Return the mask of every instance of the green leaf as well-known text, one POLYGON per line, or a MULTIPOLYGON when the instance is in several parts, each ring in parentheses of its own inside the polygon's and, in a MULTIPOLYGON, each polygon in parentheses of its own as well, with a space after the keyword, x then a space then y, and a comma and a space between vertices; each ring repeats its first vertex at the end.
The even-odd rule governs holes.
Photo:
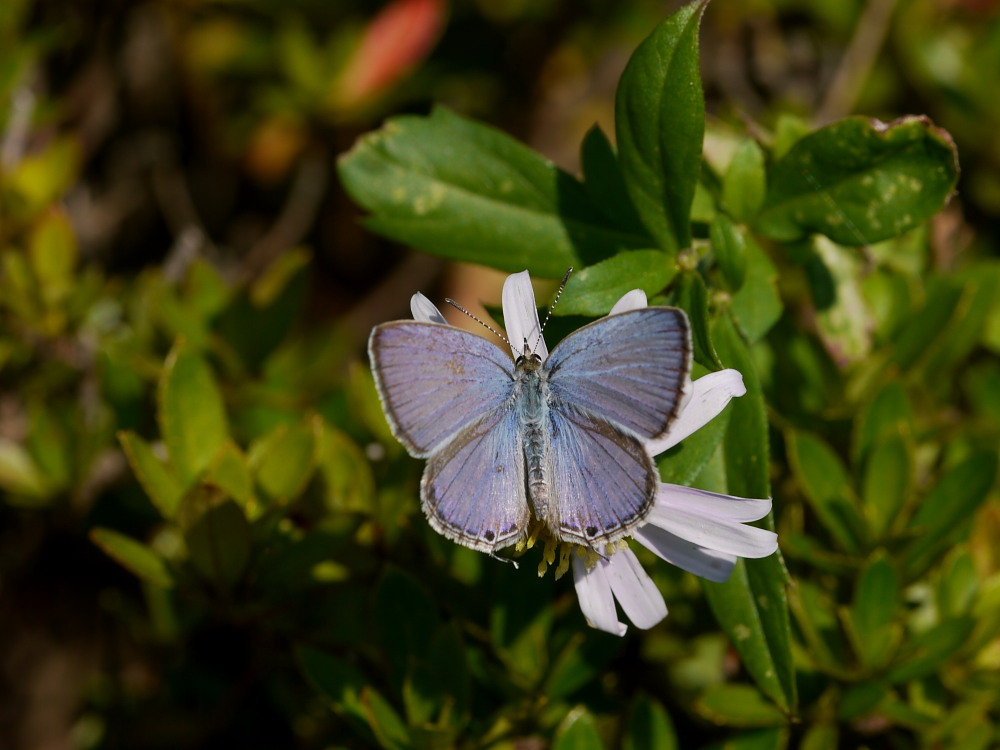
MULTIPOLYGON (((740 655, 747 670, 761 689, 785 712, 794 713, 798 701, 792 661, 790 627, 786 589, 787 575, 779 552, 766 558, 739 562, 729 580, 721 584, 702 582, 713 612, 740 655)), ((770 497, 768 430, 763 395, 750 352, 729 319, 721 317, 714 328, 714 337, 723 363, 742 372, 747 391, 746 395, 732 401, 730 419, 724 445, 728 493, 744 497, 770 497)), ((773 531, 773 521, 769 516, 762 524, 773 531)))
POLYGON ((220 392, 209 366, 179 339, 168 356, 160 379, 158 393, 158 417, 162 434, 167 447, 170 461, 182 485, 187 488, 192 485, 228 437, 228 426, 220 392))
POLYGON ((689 486, 710 461, 726 435, 731 411, 731 406, 696 432, 686 438, 679 444, 657 457, 657 463, 660 471, 661 481, 674 484, 689 486))
POLYGON ((929 630, 908 638, 895 666, 885 676, 892 683, 900 683, 926 676, 937 671, 943 663, 954 656, 966 643, 972 633, 976 623, 970 616, 947 620, 929 630))
POLYGON ((858 246, 894 237, 912 229, 938 212, 954 188, 958 173, 957 155, 951 137, 924 117, 909 116, 887 124, 861 117, 850 117, 820 129, 798 141, 769 171, 767 198, 755 222, 756 230, 779 241, 793 241, 814 232, 823 234, 841 245, 858 246))
POLYGON ((921 574, 950 546, 968 529, 978 508, 986 499, 996 479, 998 461, 996 453, 991 451, 976 452, 963 462, 946 473, 920 504, 909 525, 916 537, 904 550, 902 556, 904 574, 908 580, 921 574))
POLYGON ((44 216, 35 227, 31 235, 29 247, 29 258, 42 300, 47 307, 56 307, 64 302, 72 290, 74 281, 73 274, 77 259, 77 242, 71 225, 67 217, 61 213, 53 212, 44 216))
POLYGON ((622 742, 622 750, 645 750, 650 747, 659 750, 676 750, 679 746, 678 739, 670 716, 660 703, 640 693, 634 700, 625 728, 625 732, 622 742))
POLYGON ((375 607, 379 638, 389 663, 393 684, 402 685, 410 660, 426 657, 434 633, 440 625, 436 604, 424 589, 409 575, 392 567, 384 574, 375 591, 375 607))
POLYGON ((647 233, 629 197, 617 155, 601 128, 595 124, 586 134, 581 149, 581 166, 584 178, 584 186, 596 206, 617 225, 639 236, 645 236, 647 233))
POLYGON ((582 706, 570 711, 557 729, 551 746, 552 750, 603 750, 604 746, 594 718, 582 706))
POLYGON ((890 381, 884 385, 862 412, 861 417, 855 421, 855 429, 852 438, 852 459, 856 465, 864 465, 868 460, 869 455, 876 445, 892 435, 908 436, 912 434, 913 415, 906 392, 898 381, 890 381))
POLYGON ((804 432, 789 430, 786 436, 791 465, 795 476, 806 498, 819 519, 830 534, 845 551, 856 554, 862 547, 864 525, 846 471, 840 459, 820 438, 804 432))
POLYGON ((253 443, 248 452, 249 464, 261 489, 272 502, 283 504, 295 498, 304 490, 314 471, 316 460, 316 436, 320 418, 314 415, 292 425, 280 425, 253 443))
POLYGON ((464 119, 439 106, 429 117, 401 116, 390 119, 380 130, 365 136, 339 161, 339 172, 347 192, 372 214, 364 221, 368 229, 442 257, 478 263, 507 271, 529 269, 536 275, 560 278, 568 267, 592 265, 622 249, 649 247, 651 240, 607 219, 578 181, 533 151, 495 129, 464 119))
POLYGON ((721 370, 722 366, 712 341, 709 326, 708 293, 704 281, 696 271, 685 271, 680 276, 672 294, 674 303, 687 312, 691 328, 694 360, 711 371, 721 370))
POLYGON ((161 587, 172 587, 173 578, 164 561, 153 549, 135 540, 116 531, 102 527, 94 527, 89 533, 90 539, 107 554, 131 572, 145 581, 161 587))
POLYGON ((183 488, 171 472, 155 454, 151 446, 133 431, 121 431, 117 435, 132 469, 146 493, 163 518, 170 519, 175 516, 183 494, 183 488))
POLYGON ((0 487, 7 492, 31 498, 41 499, 48 496, 50 489, 48 483, 31 454, 19 443, 5 438, 0 438, 0 487))
POLYGON ((914 480, 912 462, 906 441, 900 436, 891 434, 880 442, 876 443, 864 468, 861 497, 863 510, 868 526, 871 539, 880 539, 885 535, 905 504, 914 480))
POLYGON ((698 30, 705 3, 697 2, 685 7, 664 21, 633 53, 619 82, 615 104, 617 143, 625 184, 642 221, 661 248, 670 254, 690 246, 690 212, 699 172, 704 131, 704 106, 699 69, 698 30))
POLYGON ((323 421, 316 448, 317 467, 325 486, 325 504, 331 512, 353 511, 372 512, 375 495, 375 484, 370 465, 362 450, 345 434, 323 421))
POLYGON ((551 700, 563 699, 571 695, 578 689, 592 681, 616 655, 616 649, 610 648, 607 638, 588 632, 574 634, 554 659, 543 688, 544 694, 551 700))
POLYGON ((777 289, 777 270, 765 252, 752 237, 746 236, 746 274, 744 283, 731 299, 730 310, 740 330, 750 342, 755 342, 763 338, 777 322, 783 310, 783 304, 777 289))
POLYGON ((239 582, 250 559, 251 545, 251 532, 249 523, 241 508, 215 490, 205 487, 197 487, 184 497, 179 508, 178 520, 183 532, 191 563, 202 576, 223 591, 230 590, 239 582))
POLYGON ((891 657, 894 634, 892 627, 901 603, 900 586, 897 574, 884 554, 879 554, 871 559, 862 571, 849 612, 855 643, 855 648, 863 664, 870 668, 881 666, 891 657))
POLYGON ((204 478, 206 482, 222 490, 246 510, 255 506, 253 480, 247 458, 235 443, 227 441, 213 458, 204 478))
POLYGON ((816 322, 820 337, 834 361, 842 367, 864 360, 869 356, 872 346, 871 335, 872 321, 861 292, 859 279, 863 274, 862 263, 855 252, 839 246, 822 236, 815 236, 811 244, 814 254, 806 263, 805 268, 816 311, 816 322))
POLYGON ((733 155, 723 179, 723 198, 730 215, 738 222, 747 222, 755 216, 763 203, 767 189, 763 150, 753 139, 746 139, 739 146, 733 155))
POLYGON ((376 741, 384 747, 407 747, 406 732, 398 716, 378 693, 368 684, 368 680, 358 669, 341 659, 314 649, 299 647, 296 652, 298 662, 307 679, 319 693, 331 701, 335 709, 346 717, 360 734, 370 741, 376 741), (399 744, 392 743, 401 738, 399 744))
POLYGON ((621 296, 634 289, 641 289, 651 296, 659 293, 668 285, 676 272, 674 261, 667 255, 657 250, 636 250, 622 253, 575 273, 571 274, 554 310, 556 315, 582 315, 597 316, 606 315, 621 296))
POLYGON ((809 727, 802 739, 800 750, 838 750, 839 746, 838 742, 839 734, 836 724, 830 723, 820 723, 809 727))
POLYGON ((725 214, 717 214, 711 221, 709 231, 710 242, 724 280, 729 289, 734 292, 738 291, 743 285, 746 277, 747 263, 747 252, 746 241, 741 232, 732 221, 725 214))
POLYGON ((717 724, 738 727, 774 727, 784 725, 787 721, 785 715, 752 686, 736 684, 720 684, 708 688, 695 703, 695 709, 700 715, 717 724))

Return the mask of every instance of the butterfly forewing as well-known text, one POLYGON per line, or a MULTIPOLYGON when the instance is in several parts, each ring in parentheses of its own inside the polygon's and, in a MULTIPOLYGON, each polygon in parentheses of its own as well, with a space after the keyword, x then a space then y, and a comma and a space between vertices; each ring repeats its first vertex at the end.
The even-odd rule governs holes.
POLYGON ((530 516, 526 495, 524 456, 519 435, 517 416, 510 402, 491 412, 464 430, 430 457, 421 484, 421 499, 423 508, 433 528, 447 537, 465 546, 491 553, 516 542, 526 535, 530 516))
POLYGON ((378 390, 393 433, 415 457, 427 457, 464 429, 499 407, 510 397, 512 388, 511 361, 506 353, 479 336, 442 324, 413 321, 398 321, 377 326, 372 332, 369 343, 369 354, 378 390))
POLYGON ((543 366, 548 371, 548 386, 554 398, 606 420, 642 438, 654 438, 664 433, 679 411, 682 390, 689 374, 691 345, 687 315, 677 308, 650 307, 609 316, 583 327, 567 337, 556 347, 543 366))
POLYGON ((618 540, 641 522, 652 508, 658 477, 653 463, 639 439, 606 421, 564 403, 553 402, 549 411, 551 451, 549 459, 550 505, 549 527, 563 541, 590 546, 618 540))

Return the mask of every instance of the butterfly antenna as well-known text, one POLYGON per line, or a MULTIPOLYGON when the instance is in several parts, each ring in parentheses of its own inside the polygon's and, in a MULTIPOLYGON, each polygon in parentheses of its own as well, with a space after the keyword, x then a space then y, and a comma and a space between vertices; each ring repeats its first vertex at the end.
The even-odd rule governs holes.
POLYGON ((558 302, 570 275, 573 271, 573 267, 569 267, 561 281, 555 297, 550 305, 544 321, 540 327, 538 336, 532 350, 536 348, 541 340, 543 332, 552 315, 553 310, 558 302))
POLYGON ((509 346, 513 348, 509 340, 501 333, 475 315, 470 312, 457 302, 447 297, 445 301, 493 333, 504 341, 509 346))

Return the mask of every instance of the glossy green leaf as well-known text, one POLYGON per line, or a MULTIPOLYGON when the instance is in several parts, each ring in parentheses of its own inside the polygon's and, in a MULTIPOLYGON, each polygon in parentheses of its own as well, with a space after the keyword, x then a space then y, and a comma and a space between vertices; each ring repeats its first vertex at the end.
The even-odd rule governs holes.
POLYGON ((743 285, 746 277, 747 263, 747 253, 746 240, 737 226, 725 214, 717 214, 711 221, 709 231, 710 242, 725 283, 732 292, 738 291, 743 285))
POLYGON ((806 498, 819 519, 830 534, 843 549, 851 553, 857 553, 861 548, 864 536, 864 524, 845 467, 840 459, 820 438, 805 432, 789 431, 786 436, 792 467, 796 478, 806 498))
POLYGON ((912 636, 907 640, 896 661, 896 665, 891 668, 885 677, 892 683, 900 683, 926 676, 937 671, 945 661, 953 657, 956 652, 965 645, 975 626, 975 620, 970 617, 961 617, 945 621, 927 631, 912 636))
POLYGON ((699 173, 704 129, 704 102, 701 85, 698 50, 698 32, 704 4, 697 1, 683 8, 660 24, 633 53, 619 82, 615 104, 617 143, 625 184, 642 221, 662 249, 673 254, 690 245, 690 211, 699 173))
POLYGON ((893 624, 901 604, 900 586, 897 574, 886 556, 881 554, 872 558, 862 571, 849 612, 856 649, 862 663, 869 667, 877 667, 886 662, 891 655, 891 647, 894 639, 893 624))
POLYGON ((864 469, 861 495, 863 512, 868 525, 869 534, 872 539, 880 539, 887 532, 906 502, 913 484, 913 473, 912 462, 906 441, 900 436, 891 434, 874 446, 864 469))
POLYGON ((751 237, 746 236, 746 273, 744 283, 732 297, 730 310, 740 330, 749 341, 754 342, 762 338, 777 322, 783 310, 783 304, 777 290, 777 270, 765 252, 751 237))
POLYGON ((254 505, 254 492, 253 479, 247 458, 235 443, 227 441, 213 458, 205 476, 206 482, 219 488, 246 510, 254 505))
POLYGON ((319 417, 313 416, 291 425, 280 425, 254 443, 248 451, 248 460, 260 488, 272 502, 285 503, 299 495, 304 489, 315 469, 316 457, 316 434, 319 417))
POLYGON ((696 271, 685 271, 681 275, 674 287, 672 296, 674 304, 686 311, 690 323, 694 360, 711 371, 721 370, 722 366, 711 337, 708 303, 708 293, 704 281, 696 271))
POLYGON ((251 531, 248 521, 241 508, 215 490, 204 487, 197 487, 186 495, 182 501, 178 513, 178 520, 182 528, 191 563, 200 575, 223 591, 232 589, 242 577, 250 558, 251 548, 251 531))
POLYGON ((104 552, 141 579, 157 586, 168 587, 173 586, 173 578, 163 559, 151 548, 131 538, 111 529, 96 526, 90 532, 89 536, 104 552))
POLYGON ((954 187, 958 173, 957 155, 951 137, 924 117, 911 116, 889 123, 853 116, 832 124, 800 139, 770 170, 766 201, 755 221, 756 230, 779 241, 793 241, 816 231, 840 244, 854 246, 868 244, 899 235, 924 222, 941 209, 954 187))
POLYGON ((732 684, 721 684, 708 688, 696 702, 695 708, 700 715, 717 724, 738 727, 771 727, 783 725, 787 722, 784 714, 754 687, 748 685, 732 684))
POLYGON ((670 716, 660 703, 641 693, 634 699, 625 727, 621 750, 644 750, 649 747, 659 750, 677 750, 679 742, 670 716))
POLYGON ((551 746, 553 750, 604 750, 604 746, 594 718, 582 707, 571 710, 557 730, 551 746))
POLYGON ((645 236, 647 233, 629 197, 617 155, 601 128, 596 124, 587 132, 581 147, 581 167, 584 178, 584 186, 596 206, 617 225, 639 236, 645 236))
MULTIPOLYGON (((747 670, 761 689, 785 712, 793 713, 798 702, 792 661, 790 625, 786 590, 787 574, 779 552, 766 558, 739 562, 729 580, 722 584, 702 582, 714 614, 740 655, 747 670)), ((714 337, 724 364, 742 372, 748 394, 730 403, 730 420, 724 444, 727 484, 729 493, 744 497, 771 497, 768 468, 769 452, 766 414, 760 383, 749 351, 730 320, 721 317, 714 326, 714 337)), ((773 530, 773 522, 770 517, 761 523, 773 530)))
POLYGON ((738 222, 746 222, 753 218, 763 204, 767 188, 764 159, 764 155, 759 145, 753 139, 747 139, 742 142, 734 153, 723 179, 723 196, 726 207, 733 219, 738 222))
POLYGON ((382 128, 361 138, 339 161, 340 176, 347 191, 370 213, 364 224, 373 231, 442 257, 479 263, 507 271, 531 270, 536 275, 559 278, 569 266, 585 267, 612 255, 619 249, 648 247, 650 240, 611 222, 594 204, 581 183, 522 144, 492 128, 470 121, 438 106, 429 117, 401 116, 390 119, 382 128))
POLYGON ((870 355, 872 344, 871 335, 872 321, 861 292, 859 279, 862 275, 862 262, 855 251, 842 247, 821 236, 815 236, 811 243, 814 254, 806 263, 805 268, 816 311, 817 330, 826 349, 837 364, 842 367, 864 360, 870 355))
POLYGON ((898 381, 890 381, 885 384, 864 408, 859 418, 855 420, 855 429, 852 439, 852 458, 855 464, 860 465, 866 462, 871 451, 881 442, 892 435, 909 436, 912 432, 913 413, 906 392, 898 381))
POLYGON ((325 502, 329 511, 372 511, 375 495, 375 485, 370 464, 362 451, 347 435, 323 422, 316 448, 317 468, 325 486, 325 502))
POLYGON ((933 563, 937 557, 956 541, 959 536, 968 530, 977 509, 986 499, 996 479, 998 464, 996 451, 981 451, 973 454, 963 462, 946 473, 921 502, 909 525, 915 533, 915 538, 903 551, 903 571, 908 578, 917 576, 933 563))
POLYGON ((144 440, 132 431, 122 431, 117 435, 132 469, 147 495, 165 520, 175 516, 184 491, 180 483, 169 468, 157 457, 151 446, 144 440))
POLYGON ((158 418, 171 463, 183 487, 190 486, 207 466, 220 447, 228 438, 228 426, 220 392, 210 369, 204 360, 179 340, 174 346, 167 359, 160 379, 158 391, 158 418))
POLYGON ((676 272, 676 267, 672 258, 657 250, 636 250, 621 253, 597 264, 571 274, 554 310, 555 315, 578 315, 599 316, 606 315, 617 301, 626 293, 634 289, 642 289, 649 297, 658 294, 667 286, 676 272))

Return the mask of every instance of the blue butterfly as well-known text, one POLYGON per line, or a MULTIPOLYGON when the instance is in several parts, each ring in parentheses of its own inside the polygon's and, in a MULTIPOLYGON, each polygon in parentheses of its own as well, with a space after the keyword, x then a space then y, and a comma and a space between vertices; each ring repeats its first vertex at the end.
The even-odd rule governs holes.
POLYGON ((433 529, 459 544, 491 554, 526 539, 538 521, 556 541, 594 548, 617 541, 641 524, 652 509, 660 476, 645 444, 664 435, 680 411, 691 362, 689 319, 680 308, 646 307, 604 317, 567 336, 546 358, 540 336, 533 344, 525 337, 521 354, 513 361, 506 351, 472 333, 438 322, 396 321, 374 327, 369 340, 369 354, 376 385, 392 432, 412 456, 428 460, 421 482, 421 505, 433 529))

